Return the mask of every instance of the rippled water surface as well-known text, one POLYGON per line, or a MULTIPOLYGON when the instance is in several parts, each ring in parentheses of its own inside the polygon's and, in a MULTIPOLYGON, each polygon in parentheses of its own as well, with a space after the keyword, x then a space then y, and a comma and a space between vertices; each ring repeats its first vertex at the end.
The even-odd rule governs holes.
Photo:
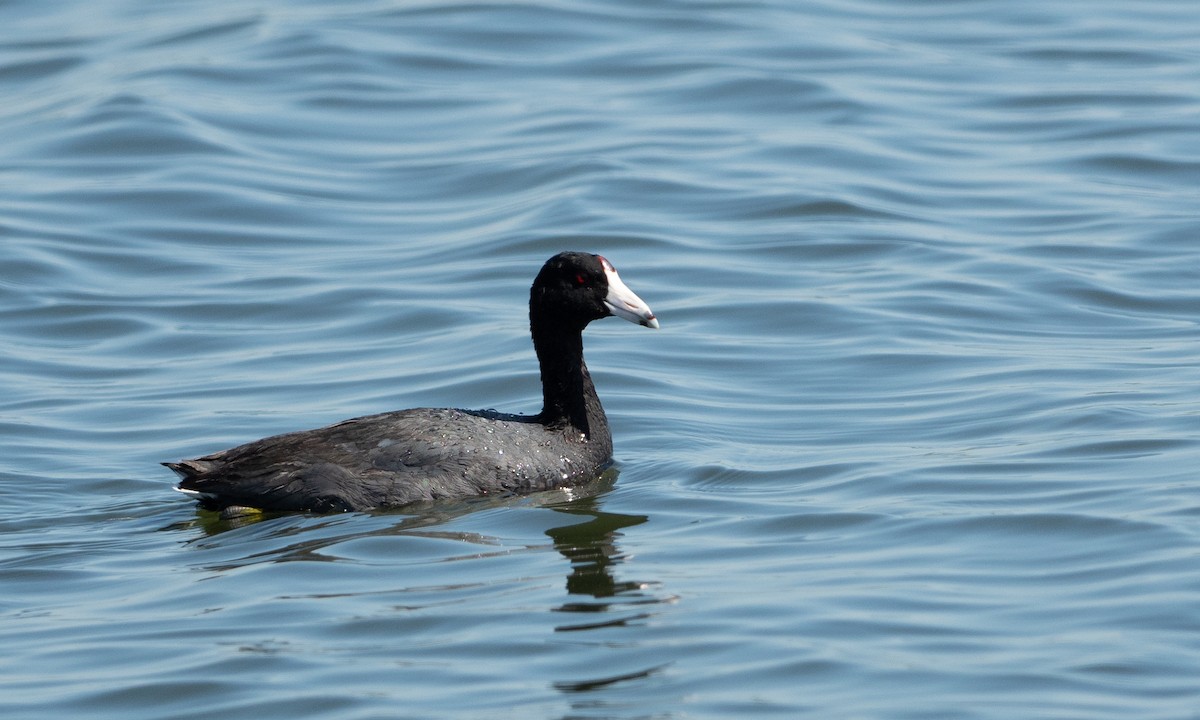
POLYGON ((0 503, 0 713, 6 718, 1122 718, 1200 718, 1200 476, 1200 12, 1194 2, 767 1, 763 2, 156 2, 0 3, 0 503), (426 405, 536 411, 540 396, 525 314, 528 285, 543 260, 563 248, 603 252, 662 319, 659 333, 609 319, 587 331, 588 359, 612 422, 619 470, 578 491, 331 516, 284 515, 236 525, 195 509, 158 464, 267 435, 388 409, 426 405))

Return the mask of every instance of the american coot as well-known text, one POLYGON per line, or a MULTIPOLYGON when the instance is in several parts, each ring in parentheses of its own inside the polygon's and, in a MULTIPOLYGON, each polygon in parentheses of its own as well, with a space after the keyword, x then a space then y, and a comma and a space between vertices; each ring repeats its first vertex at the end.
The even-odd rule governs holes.
POLYGON ((531 492, 567 486, 592 479, 612 461, 612 442, 609 426, 582 355, 582 331, 591 321, 613 315, 650 328, 660 327, 651 309, 621 281, 613 266, 602 256, 567 251, 548 260, 535 279, 530 292, 530 329, 541 372, 543 409, 532 416, 485 411, 419 408, 360 417, 326 427, 274 436, 196 459, 164 464, 183 477, 177 488, 210 509, 253 508, 264 510, 333 512, 398 506, 418 501, 499 493, 531 492))

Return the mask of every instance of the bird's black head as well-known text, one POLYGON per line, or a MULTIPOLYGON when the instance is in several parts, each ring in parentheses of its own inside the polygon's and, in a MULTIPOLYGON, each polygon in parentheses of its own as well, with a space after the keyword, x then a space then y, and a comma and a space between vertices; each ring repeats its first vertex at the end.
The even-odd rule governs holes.
POLYGON ((549 323, 565 329, 581 329, 593 320, 615 315, 644 326, 658 328, 658 322, 650 308, 622 282, 612 265, 602 256, 580 252, 563 252, 549 259, 544 265, 532 285, 530 300, 530 315, 532 324, 549 323))

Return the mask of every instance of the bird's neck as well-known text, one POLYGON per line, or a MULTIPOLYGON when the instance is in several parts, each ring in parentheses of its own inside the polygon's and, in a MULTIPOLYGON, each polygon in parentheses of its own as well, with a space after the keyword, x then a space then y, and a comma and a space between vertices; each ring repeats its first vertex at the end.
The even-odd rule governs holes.
POLYGON ((581 330, 556 328, 550 332, 536 326, 532 327, 534 345, 540 367, 543 395, 543 406, 539 419, 544 425, 570 427, 586 438, 607 437, 607 422, 583 357, 581 330))

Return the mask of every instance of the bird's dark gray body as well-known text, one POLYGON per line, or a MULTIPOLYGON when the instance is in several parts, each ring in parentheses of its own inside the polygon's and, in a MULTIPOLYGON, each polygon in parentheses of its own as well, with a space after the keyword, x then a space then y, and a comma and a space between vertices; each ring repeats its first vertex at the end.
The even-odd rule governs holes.
POLYGON ((534 417, 450 409, 416 408, 351 419, 323 428, 274 436, 192 460, 167 464, 186 478, 180 488, 195 491, 203 504, 219 507, 238 506, 324 512, 399 506, 415 502, 504 492, 523 493, 564 487, 590 479, 611 462, 612 444, 602 410, 592 418, 597 431, 586 436, 570 424, 547 428, 534 417))
POLYGON ((414 502, 500 493, 524 493, 574 485, 593 478, 612 462, 612 442, 607 420, 582 356, 581 330, 592 320, 614 314, 650 327, 659 326, 651 310, 623 285, 606 259, 580 253, 562 253, 546 263, 530 291, 531 330, 539 360, 543 389, 543 412, 528 416, 454 409, 418 408, 360 417, 321 428, 273 436, 196 459, 164 464, 183 477, 178 489, 196 497, 203 505, 217 509, 244 506, 270 510, 327 512, 401 506, 414 502))

